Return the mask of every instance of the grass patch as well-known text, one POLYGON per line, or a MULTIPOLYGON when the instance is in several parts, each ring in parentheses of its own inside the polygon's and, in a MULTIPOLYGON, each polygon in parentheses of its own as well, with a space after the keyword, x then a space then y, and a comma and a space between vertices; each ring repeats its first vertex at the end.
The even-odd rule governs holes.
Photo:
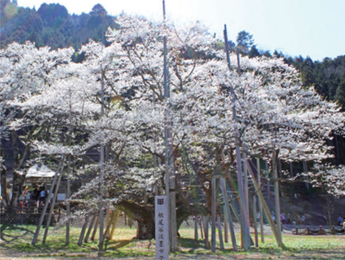
MULTIPOLYGON (((205 249, 204 241, 199 237, 198 241, 194 241, 194 229, 191 227, 179 229, 180 236, 179 241, 180 251, 171 255, 171 259, 254 259, 289 259, 293 258, 306 259, 344 259, 345 251, 344 247, 345 241, 345 235, 325 236, 305 236, 283 235, 283 240, 285 247, 284 251, 278 247, 273 236, 265 235, 265 243, 259 243, 259 248, 251 247, 248 252, 244 252, 241 248, 239 234, 236 234, 237 244, 239 249, 236 253, 232 248, 232 244, 230 240, 225 245, 225 249, 221 251, 217 233, 217 250, 213 254, 210 249, 205 249)), ((98 253, 98 232, 96 235, 96 240, 84 243, 80 246, 77 245, 81 228, 75 227, 70 227, 70 245, 65 244, 65 227, 50 227, 46 244, 42 244, 42 239, 44 232, 44 228, 41 229, 36 245, 30 245, 36 229, 36 225, 1 225, 1 231, 0 256, 13 256, 18 257, 22 256, 31 257, 53 257, 70 258, 97 257, 98 253)), ((136 228, 120 227, 115 230, 114 240, 106 240, 104 244, 104 250, 101 254, 107 258, 127 258, 131 257, 146 258, 152 258, 155 254, 155 240, 135 240, 136 228)))

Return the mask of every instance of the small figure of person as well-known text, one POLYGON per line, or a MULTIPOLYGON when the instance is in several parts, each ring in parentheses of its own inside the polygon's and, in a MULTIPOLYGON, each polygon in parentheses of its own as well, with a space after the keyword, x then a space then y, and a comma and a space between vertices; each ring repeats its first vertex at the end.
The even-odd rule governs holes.
POLYGON ((33 192, 33 198, 36 202, 36 206, 38 209, 39 205, 39 200, 40 192, 38 188, 39 187, 36 187, 33 192))
POLYGON ((23 213, 23 209, 24 205, 22 200, 19 201, 20 212, 18 213, 23 213))
POLYGON ((45 198, 45 191, 43 187, 42 187, 40 192, 40 196, 39 200, 40 202, 40 206, 44 206, 45 198))
POLYGON ((257 217, 256 215, 257 219, 258 224, 260 221, 260 212, 257 212, 257 217))
POLYGON ((337 219, 339 227, 340 226, 342 226, 343 219, 340 215, 337 219))
POLYGON ((276 223, 275 216, 274 212, 273 211, 271 212, 272 218, 272 219, 274 222, 275 223, 276 223))
POLYGON ((290 225, 292 224, 291 215, 289 212, 286 217, 286 223, 290 225))
POLYGON ((301 224, 304 225, 305 225, 305 221, 306 219, 304 215, 302 215, 301 218, 301 224))
POLYGON ((281 217, 280 215, 281 219, 281 223, 283 224, 286 224, 286 218, 285 213, 281 213, 281 217))
POLYGON ((27 199, 24 204, 24 208, 26 211, 29 210, 29 204, 27 199))

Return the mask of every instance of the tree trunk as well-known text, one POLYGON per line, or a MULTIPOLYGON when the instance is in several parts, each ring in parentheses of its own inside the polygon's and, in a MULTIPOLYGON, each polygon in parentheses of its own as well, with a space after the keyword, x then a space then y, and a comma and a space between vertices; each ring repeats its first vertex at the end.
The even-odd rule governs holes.
POLYGON ((154 208, 153 206, 148 204, 144 206, 138 204, 134 202, 128 201, 122 201, 117 205, 118 209, 124 211, 127 216, 132 219, 137 221, 138 224, 137 231, 136 239, 151 239, 155 237, 155 224, 154 219, 155 215, 154 212, 154 208))
MULTIPOLYGON (((147 205, 141 205, 135 202, 131 201, 123 201, 116 205, 118 209, 124 212, 131 219, 137 221, 138 225, 136 239, 151 239, 155 237, 155 224, 154 220, 155 216, 155 212, 152 198, 149 196, 147 205)), ((177 192, 176 205, 176 213, 177 231, 181 224, 191 215, 191 211, 189 205, 186 205, 181 198, 179 192, 177 192)))

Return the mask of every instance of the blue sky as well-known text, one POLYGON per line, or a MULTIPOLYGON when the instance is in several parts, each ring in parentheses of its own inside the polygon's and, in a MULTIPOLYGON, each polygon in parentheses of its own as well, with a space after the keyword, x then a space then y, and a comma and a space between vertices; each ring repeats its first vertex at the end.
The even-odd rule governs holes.
MULTIPOLYGON (((345 0, 165 0, 168 19, 178 22, 185 22, 199 20, 208 25, 212 34, 216 33, 218 37, 222 39, 222 30, 227 23, 229 39, 235 41, 238 31, 245 30, 252 34, 258 49, 273 51, 277 50, 294 57, 300 55, 304 57, 309 56, 314 60, 322 61, 325 57, 334 58, 341 55, 345 55, 345 36, 344 32, 345 22, 345 0)), ((69 12, 79 14, 83 12, 89 13, 94 5, 100 3, 112 15, 117 15, 123 11, 130 14, 140 14, 156 21, 162 19, 162 0, 125 0, 121 1, 107 0, 32 0, 17 0, 19 6, 39 8, 42 3, 59 3, 67 8, 69 12)))

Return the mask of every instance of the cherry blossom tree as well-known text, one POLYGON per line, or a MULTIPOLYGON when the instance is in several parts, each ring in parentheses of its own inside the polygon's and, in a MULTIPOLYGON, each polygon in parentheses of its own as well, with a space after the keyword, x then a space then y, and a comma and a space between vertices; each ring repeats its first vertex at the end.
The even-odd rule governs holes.
MULTIPOLYGON (((30 118, 29 114, 34 117, 34 111, 31 111, 27 114, 11 104, 15 100, 23 101, 29 98, 51 84, 51 76, 54 72, 56 67, 70 59, 71 50, 67 49, 51 52, 46 48, 36 49, 32 43, 21 44, 14 43, 0 51, 1 66, 4 66, 1 75, 1 106, 4 112, 1 116, 6 116, 6 120, 2 119, 2 127, 8 127, 14 117, 18 119, 24 115, 30 118)), ((18 170, 23 166, 29 151, 29 143, 36 138, 40 131, 36 130, 39 126, 39 120, 37 117, 37 122, 35 126, 30 124, 29 128, 24 119, 19 128, 14 127, 12 131, 6 131, 12 144, 14 163, 14 169, 18 170), (21 150, 19 146, 25 146, 21 150)), ((17 184, 12 186, 12 200, 6 203, 13 204, 20 194, 18 190, 13 190, 19 185, 18 180, 14 179, 13 182, 17 184)), ((2 189, 4 192, 6 184, 5 182, 6 178, 2 178, 2 189)), ((3 174, 8 171, 2 171, 3 174)), ((14 178, 18 176, 14 174, 14 178)))
MULTIPOLYGON (((172 24, 155 24, 144 18, 121 15, 117 20, 121 27, 118 31, 107 31, 107 37, 111 43, 107 48, 96 42, 90 42, 79 50, 85 54, 85 60, 80 64, 70 63, 71 50, 50 51, 46 48, 37 50, 31 45, 14 45, 10 48, 23 49, 22 56, 10 59, 17 51, 7 57, 6 61, 17 65, 1 75, 9 90, 15 86, 18 92, 9 105, 19 111, 20 115, 11 125, 13 129, 27 129, 28 144, 40 154, 49 158, 54 155, 55 161, 63 154, 69 155, 74 168, 73 175, 81 179, 85 184, 73 195, 72 199, 88 199, 89 209, 97 205, 100 183, 107 194, 106 204, 119 207, 139 223, 138 238, 151 238, 154 234, 153 194, 159 194, 164 188, 165 163, 164 130, 165 123, 164 111, 169 107, 172 124, 172 142, 176 180, 178 225, 191 214, 210 211, 211 205, 211 190, 210 179, 215 174, 221 174, 236 182, 234 175, 236 162, 236 142, 240 143, 241 151, 248 157, 260 157, 272 161, 273 154, 286 162, 303 160, 321 163, 331 157, 330 148, 326 142, 332 131, 341 131, 344 124, 344 116, 335 104, 322 100, 313 88, 305 89, 301 83, 298 71, 276 58, 241 58, 241 76, 235 66, 229 71, 223 50, 215 49, 216 41, 199 22, 179 29, 172 24), (163 52, 162 36, 168 37, 168 61, 171 96, 170 102, 164 101, 163 52), (99 151, 102 143, 106 148, 104 166, 104 180, 100 179, 100 165, 90 151, 99 151), (206 203, 195 203, 202 196, 206 203), (234 121, 233 107, 238 115, 234 121), (240 136, 236 138, 235 129, 239 130, 240 136)), ((341 172, 327 172, 319 168, 312 180, 330 183, 331 177, 341 179, 341 172)), ((337 181, 329 186, 338 192, 340 188, 337 181)), ((231 54, 231 64, 235 64, 236 56, 231 54)))

